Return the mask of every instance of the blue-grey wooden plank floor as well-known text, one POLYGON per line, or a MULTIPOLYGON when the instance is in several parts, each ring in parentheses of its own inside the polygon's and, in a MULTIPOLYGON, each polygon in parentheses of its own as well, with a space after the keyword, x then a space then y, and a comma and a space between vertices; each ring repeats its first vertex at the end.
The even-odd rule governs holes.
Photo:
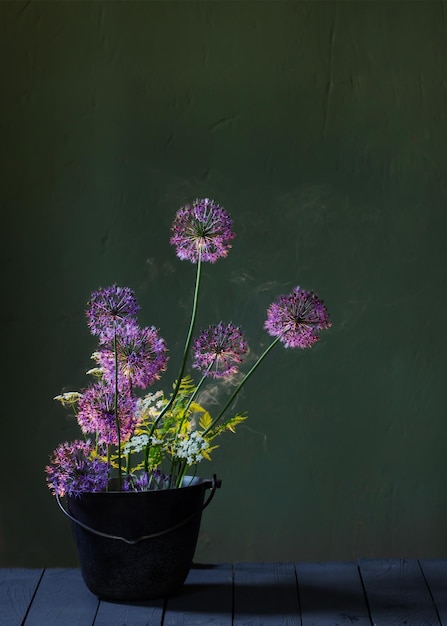
POLYGON ((182 590, 174 597, 142 603, 120 604, 99 601, 85 586, 78 569, 38 569, 0 568, 0 626, 186 626, 210 624, 214 626, 254 626, 258 625, 307 626, 367 625, 386 626, 412 625, 416 626, 447 625, 447 559, 361 559, 356 562, 240 563, 194 565, 182 590))

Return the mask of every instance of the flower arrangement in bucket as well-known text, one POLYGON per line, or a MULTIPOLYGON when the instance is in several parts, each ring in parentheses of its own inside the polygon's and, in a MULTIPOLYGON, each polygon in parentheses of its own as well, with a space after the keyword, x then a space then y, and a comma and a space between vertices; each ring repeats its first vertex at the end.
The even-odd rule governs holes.
POLYGON ((140 326, 137 318, 140 308, 134 292, 128 287, 109 286, 93 292, 87 304, 86 317, 91 334, 97 338, 98 345, 92 356, 95 366, 87 372, 94 380, 83 391, 63 393, 55 398, 73 410, 84 438, 57 446, 46 468, 47 483, 62 509, 71 519, 81 561, 81 570, 88 587, 101 598, 116 600, 141 599, 170 594, 181 586, 190 568, 198 536, 201 513, 221 484, 217 479, 205 480, 196 477, 197 465, 204 460, 209 460, 220 435, 226 431, 232 431, 248 417, 244 414, 227 415, 239 392, 271 350, 280 342, 287 348, 311 348, 318 340, 320 331, 331 326, 327 308, 318 296, 297 286, 288 294, 279 296, 268 308, 264 328, 273 339, 244 375, 238 371, 248 353, 248 345, 240 327, 220 321, 194 335, 203 263, 214 263, 228 255, 234 235, 232 218, 225 209, 206 197, 180 208, 174 218, 170 243, 175 247, 178 258, 196 264, 196 276, 191 315, 179 369, 169 393, 151 389, 168 367, 167 345, 154 326, 140 326), (209 380, 222 381, 239 373, 239 381, 213 416, 199 398, 209 380), (155 521, 166 501, 172 517, 155 521), (190 365, 201 374, 195 383, 187 369, 190 365), (167 548, 160 543, 169 536, 175 543, 167 548), (149 554, 151 562, 139 562, 142 546, 145 557, 149 554), (144 508, 129 514, 135 501, 144 508), (174 500, 190 494, 191 503, 174 500), (62 496, 67 497, 68 511, 60 504, 62 496), (136 528, 129 530, 129 517, 136 521, 136 528), (204 504, 204 493, 209 487, 212 492, 204 504), (140 580, 136 580, 136 570, 140 570, 140 580), (82 550, 88 555, 83 562, 82 550), (118 566, 111 572, 111 563, 118 566), (186 530, 192 536, 187 541, 186 530))

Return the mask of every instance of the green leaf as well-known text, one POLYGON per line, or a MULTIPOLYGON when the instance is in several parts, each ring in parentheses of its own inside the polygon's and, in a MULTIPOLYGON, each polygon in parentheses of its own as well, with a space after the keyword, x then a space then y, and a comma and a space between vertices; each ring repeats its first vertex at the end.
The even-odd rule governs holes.
POLYGON ((226 431, 229 430, 235 434, 235 427, 247 419, 247 415, 240 414, 236 414, 235 416, 221 423, 213 428, 207 435, 207 439, 211 440, 226 431))
POLYGON ((211 425, 212 421, 211 415, 210 415, 208 411, 204 411, 204 412, 199 421, 199 426, 204 430, 205 430, 211 425))

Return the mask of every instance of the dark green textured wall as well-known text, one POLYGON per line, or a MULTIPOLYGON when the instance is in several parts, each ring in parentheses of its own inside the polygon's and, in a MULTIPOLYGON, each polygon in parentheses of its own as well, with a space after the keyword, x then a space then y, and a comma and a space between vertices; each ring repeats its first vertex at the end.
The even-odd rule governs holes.
POLYGON ((114 282, 134 288, 142 306, 141 322, 157 325, 170 346, 171 367, 163 382, 169 388, 185 335, 195 267, 177 260, 167 240, 176 208, 198 197, 211 197, 231 211, 237 236, 229 258, 205 269, 199 324, 228 320, 243 325, 253 352, 259 352, 268 340, 262 327, 268 303, 297 284, 316 291, 327 303, 334 326, 310 352, 276 349, 244 390, 237 407, 250 415, 246 427, 226 438, 203 474, 219 473, 224 485, 205 515, 196 560, 349 559, 359 556, 447 556, 445 357, 445 263, 447 131, 447 5, 443 2, 0 2, 0 59, 2 94, 0 101, 0 198, 2 209, 2 322, 4 370, 2 388, 2 494, 0 502, 0 565, 59 565, 76 563, 69 528, 45 485, 43 469, 55 445, 78 434, 75 426, 52 398, 63 390, 83 386, 93 345, 84 321, 84 305, 91 291, 114 282))

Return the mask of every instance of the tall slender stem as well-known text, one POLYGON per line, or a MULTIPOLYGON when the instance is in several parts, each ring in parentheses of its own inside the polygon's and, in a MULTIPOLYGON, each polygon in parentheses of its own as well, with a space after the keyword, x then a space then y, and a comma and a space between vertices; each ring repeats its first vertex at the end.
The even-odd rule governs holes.
MULTIPOLYGON (((214 362, 214 360, 208 367, 194 391, 191 395, 184 409, 183 410, 183 414, 178 427, 175 438, 174 449, 176 448, 177 441, 179 436, 181 432, 182 427, 187 415, 188 410, 198 393, 201 387, 207 378, 207 374, 211 368, 214 362)), ((171 464, 171 474, 173 474, 174 459, 171 464)))
POLYGON ((117 433, 117 440, 118 462, 118 476, 119 490, 122 486, 122 479, 121 456, 121 437, 119 420, 118 407, 118 364, 117 341, 116 331, 115 329, 114 338, 114 348, 115 370, 115 384, 114 407, 115 418, 117 433))
POLYGON ((201 387, 207 378, 207 375, 211 368, 214 364, 215 360, 214 361, 210 363, 194 391, 191 395, 188 401, 184 410, 184 413, 180 426, 182 425, 187 412, 190 406, 197 396, 198 393, 201 387))
POLYGON ((210 431, 214 426, 222 417, 225 412, 229 407, 232 403, 243 386, 247 381, 263 360, 272 349, 278 342, 282 336, 278 336, 266 349, 239 383, 218 415, 212 422, 209 426, 203 433, 204 435, 210 431))
MULTIPOLYGON (((107 445, 107 465, 109 469, 109 475, 108 477, 110 478, 111 457, 111 445, 109 442, 107 445)), ((106 487, 106 491, 109 491, 109 481, 107 481, 106 487)))
POLYGON ((197 268, 195 288, 191 318, 183 354, 180 370, 177 378, 173 392, 170 399, 156 419, 153 424, 148 437, 151 437, 157 425, 172 405, 179 391, 185 368, 191 343, 193 331, 197 314, 198 299, 201 274, 201 251, 199 251, 199 256, 197 264, 197 268))

